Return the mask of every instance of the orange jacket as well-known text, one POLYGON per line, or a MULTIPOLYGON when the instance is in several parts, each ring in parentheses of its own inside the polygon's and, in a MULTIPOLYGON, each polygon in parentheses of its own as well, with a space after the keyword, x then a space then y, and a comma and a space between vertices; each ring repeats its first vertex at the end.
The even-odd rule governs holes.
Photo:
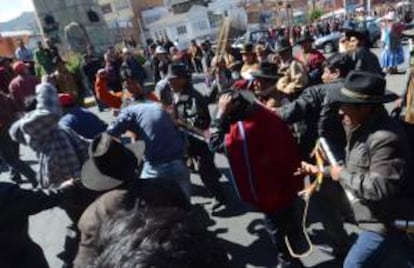
MULTIPOLYGON (((95 88, 96 96, 101 102, 112 108, 118 109, 121 108, 123 100, 123 92, 115 92, 108 90, 107 83, 106 79, 101 77, 97 76, 95 84, 95 88)), ((159 100, 154 93, 150 92, 146 97, 146 99, 157 102, 159 102, 159 100)), ((125 97, 131 97, 130 93, 127 92, 125 97)))
POLYGON ((106 105, 112 108, 118 109, 121 108, 122 104, 122 92, 115 92, 108 90, 107 83, 106 79, 98 76, 96 79, 95 86, 95 91, 97 99, 106 105))

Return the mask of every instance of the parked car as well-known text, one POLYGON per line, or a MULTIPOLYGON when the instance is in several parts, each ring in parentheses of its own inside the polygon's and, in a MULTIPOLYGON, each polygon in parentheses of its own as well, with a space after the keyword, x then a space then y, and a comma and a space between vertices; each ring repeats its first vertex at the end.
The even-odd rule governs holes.
POLYGON ((320 49, 324 50, 324 52, 328 54, 337 51, 339 47, 339 39, 341 38, 342 34, 341 32, 333 32, 328 35, 318 38, 314 41, 314 46, 316 49, 320 49))
POLYGON ((245 43, 256 43, 260 40, 264 39, 265 40, 269 40, 271 35, 270 34, 269 30, 265 29, 261 29, 259 30, 255 30, 246 32, 243 36, 238 37, 232 45, 233 48, 236 48, 241 49, 245 43))
MULTIPOLYGON (((374 18, 369 18, 368 20, 356 22, 356 28, 367 29, 369 36, 369 40, 373 47, 380 47, 381 31, 378 21, 374 18)), ((330 34, 316 39, 314 43, 315 48, 324 50, 325 53, 332 53, 338 50, 339 46, 339 41, 342 36, 342 32, 333 32, 330 34)))

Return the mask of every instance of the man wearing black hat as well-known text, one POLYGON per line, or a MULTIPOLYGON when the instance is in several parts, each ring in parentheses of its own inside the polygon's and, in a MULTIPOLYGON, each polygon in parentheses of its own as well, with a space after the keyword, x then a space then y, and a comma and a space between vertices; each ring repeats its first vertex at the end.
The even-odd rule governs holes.
MULTIPOLYGON (((346 158, 344 166, 334 165, 327 168, 325 172, 335 181, 339 182, 345 190, 354 212, 356 220, 361 230, 358 238, 348 253, 344 263, 344 268, 367 267, 409 267, 407 250, 404 246, 405 235, 396 230, 393 225, 394 221, 403 214, 398 213, 408 211, 409 207, 403 197, 413 197, 409 190, 410 170, 412 163, 411 153, 409 149, 407 137, 402 127, 387 114, 383 104, 396 100, 397 96, 385 90, 386 80, 380 75, 366 72, 354 71, 348 75, 342 88, 338 88, 328 92, 328 96, 331 100, 340 104, 340 114, 343 118, 343 124, 347 135, 346 158)), ((302 171, 319 170, 303 162, 302 171)))
POLYGON ((278 43, 275 51, 279 56, 281 60, 279 67, 278 73, 283 75, 278 81, 276 86, 278 90, 282 92, 290 97, 290 99, 294 99, 308 84, 308 76, 302 63, 293 57, 292 52, 292 47, 288 39, 282 38, 278 43))
POLYGON ((257 62, 257 58, 255 53, 253 44, 252 43, 248 43, 243 46, 243 47, 240 52, 242 55, 243 61, 243 65, 240 73, 243 78, 248 80, 252 79, 252 77, 251 73, 258 70, 259 68, 259 63, 257 62))
POLYGON ((74 268, 80 268, 89 267, 95 260, 98 254, 95 244, 99 229, 104 222, 108 220, 121 210, 148 209, 152 207, 174 207, 189 210, 191 206, 187 198, 175 182, 171 180, 153 179, 139 179, 136 171, 140 159, 142 159, 144 148, 141 142, 135 143, 126 147, 109 135, 104 133, 95 138, 89 149, 90 158, 85 164, 82 169, 81 179, 83 186, 91 190, 104 193, 101 197, 96 200, 85 210, 80 219, 78 225, 81 235, 78 253, 74 262, 74 268))
POLYGON ((371 72, 383 75, 382 69, 378 57, 374 53, 370 51, 369 32, 365 29, 360 28, 355 25, 351 23, 345 23, 343 29, 345 33, 345 39, 347 40, 349 49, 348 53, 355 63, 355 70, 371 72))
POLYGON ((226 199, 223 188, 219 181, 221 175, 214 162, 214 154, 209 150, 208 145, 203 138, 203 133, 209 128, 211 120, 208 107, 207 102, 203 96, 193 88, 188 72, 184 65, 180 64, 171 64, 167 77, 173 96, 174 112, 178 126, 186 130, 189 144, 188 153, 197 163, 201 179, 209 191, 213 194, 217 201, 214 207, 217 208, 224 204, 226 199))
POLYGON ((309 34, 308 34, 301 37, 298 42, 302 48, 302 52, 297 57, 304 65, 308 73, 309 79, 309 86, 318 84, 322 83, 321 77, 323 72, 322 64, 326 60, 322 53, 312 47, 312 42, 313 44, 314 38, 309 34))
POLYGON ((262 103, 270 109, 275 109, 278 107, 280 107, 283 101, 283 97, 281 93, 277 91, 276 86, 277 82, 281 75, 277 73, 278 69, 276 64, 264 61, 260 65, 260 70, 251 73, 254 78, 253 85, 253 89, 256 96, 262 103))

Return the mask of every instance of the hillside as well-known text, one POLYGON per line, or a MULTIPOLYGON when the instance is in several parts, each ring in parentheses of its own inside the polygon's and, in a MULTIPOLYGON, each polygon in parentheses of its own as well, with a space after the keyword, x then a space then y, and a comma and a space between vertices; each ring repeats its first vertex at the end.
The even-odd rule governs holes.
POLYGON ((16 18, 6 22, 0 23, 0 32, 8 31, 12 31, 29 30, 37 33, 39 31, 36 19, 35 13, 33 12, 23 12, 20 16, 16 18))

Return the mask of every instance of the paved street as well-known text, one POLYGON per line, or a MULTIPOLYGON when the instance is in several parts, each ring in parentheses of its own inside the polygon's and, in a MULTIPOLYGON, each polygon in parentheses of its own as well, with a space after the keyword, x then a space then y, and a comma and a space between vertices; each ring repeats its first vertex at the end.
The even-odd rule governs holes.
MULTIPOLYGON (((232 209, 223 214, 212 217, 215 222, 211 229, 217 232, 222 240, 226 248, 231 256, 233 267, 271 267, 275 265, 275 255, 272 250, 272 246, 263 227, 263 223, 261 214, 250 211, 238 202, 226 176, 223 176, 222 181, 226 186, 227 192, 232 198, 232 209)), ((56 208, 41 213, 30 218, 30 233, 33 239, 40 244, 44 250, 51 267, 54 268, 61 267, 61 261, 56 257, 63 250, 63 241, 65 233, 65 228, 69 222, 67 217, 60 209, 56 208)), ((340 267, 340 264, 329 256, 321 251, 316 247, 312 254, 303 260, 306 267, 340 267)), ((211 205, 211 201, 204 187, 201 186, 198 176, 193 174, 192 179, 194 186, 195 197, 193 199, 193 203, 202 204, 209 210, 211 205)), ((389 89, 399 93, 404 89, 404 73, 387 77, 388 85, 389 89)), ((313 220, 309 228, 314 244, 323 244, 324 242, 321 226, 317 221, 313 220)), ((32 163, 35 169, 36 158, 33 152, 29 148, 21 147, 21 153, 23 159, 32 163)), ((223 174, 228 174, 228 164, 225 158, 217 154, 216 159, 217 166, 223 171, 223 174)), ((107 112, 98 114, 106 121, 111 122, 112 116, 107 112)), ((0 179, 4 181, 7 176, 7 173, 1 173, 0 179)), ((196 85, 203 93, 203 85, 200 83, 196 85)), ((352 226, 347 226, 349 231, 353 230, 352 226)), ((318 214, 312 212, 313 208, 311 206, 311 215, 318 214)), ((406 66, 402 66, 401 69, 405 70, 406 66)))

